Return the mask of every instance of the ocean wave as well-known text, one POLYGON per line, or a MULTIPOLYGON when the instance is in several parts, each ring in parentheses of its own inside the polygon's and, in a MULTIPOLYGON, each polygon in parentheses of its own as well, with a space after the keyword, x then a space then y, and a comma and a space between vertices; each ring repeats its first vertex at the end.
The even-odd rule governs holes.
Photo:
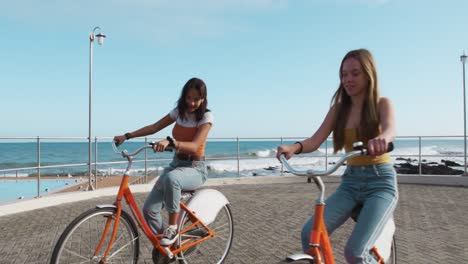
MULTIPOLYGON (((239 159, 239 166, 241 171, 270 170, 280 170, 282 164, 275 158, 264 158, 260 159, 239 159)), ((218 160, 216 161, 208 161, 207 163, 210 171, 217 172, 237 172, 238 168, 238 164, 237 160, 218 160)), ((314 157, 298 157, 290 160, 291 164, 299 168, 308 167, 312 169, 320 167, 324 167, 325 163, 324 158, 314 157)), ((334 160, 329 158, 330 161, 334 160)))
POLYGON ((265 149, 263 150, 258 150, 251 152, 248 153, 249 156, 264 157, 266 157, 275 156, 277 151, 275 150, 277 149, 265 149))
MULTIPOLYGON (((114 168, 110 167, 111 168, 102 169, 98 169, 98 175, 101 176, 122 176, 125 171, 125 169, 118 168, 114 168)), ((145 175, 145 169, 143 168, 134 168, 129 171, 129 175, 136 176, 141 176, 145 175)), ((148 174, 152 174, 155 173, 160 174, 160 172, 164 170, 164 166, 158 166, 156 167, 147 167, 146 171, 147 171, 148 174)))
MULTIPOLYGON (((282 166, 276 158, 276 149, 280 142, 250 141, 252 142, 241 142, 240 146, 235 144, 225 144, 221 142, 211 142, 211 148, 207 148, 206 156, 211 173, 238 173, 236 156, 240 157, 240 172, 263 172, 267 168, 277 168, 282 166), (236 153, 239 148, 241 153, 236 153)), ((418 160, 420 151, 423 159, 427 162, 441 162, 441 159, 449 159, 459 163, 463 163, 463 141, 442 141, 432 140, 422 141, 423 147, 419 149, 417 140, 411 141, 395 141, 395 149, 391 154, 393 161, 397 157, 409 158, 414 162, 418 160)), ((41 152, 41 166, 72 164, 86 164, 87 160, 80 152, 70 154, 70 150, 79 147, 87 151, 87 144, 63 143, 56 144, 44 144, 48 146, 49 152, 41 152), (51 150, 64 155, 47 155, 51 150)), ((19 145, 12 144, 0 145, 13 154, 3 157, 0 151, 0 169, 11 169, 37 166, 35 148, 26 150, 19 145)), ((292 159, 293 163, 305 163, 298 166, 316 168, 326 168, 324 154, 333 155, 333 146, 330 142, 326 147, 322 145, 316 152, 296 156, 292 159)), ((118 159, 114 153, 108 150, 109 146, 107 144, 100 149, 98 159, 100 163, 122 161, 122 164, 102 164, 98 166, 98 174, 107 175, 121 175, 126 165, 122 159, 118 159)), ((65 175, 69 174, 76 175, 83 175, 87 173, 87 165, 79 166, 41 169, 41 175, 65 175)), ((159 171, 170 162, 170 154, 162 156, 156 155, 151 157, 147 164, 152 167, 149 171, 159 171), (155 161, 156 158, 167 158, 167 160, 159 160, 155 161)), ((144 173, 142 160, 135 160, 133 174, 139 174, 144 173)), ((17 171, 22 175, 33 174, 37 173, 35 169, 22 170, 17 171)), ((0 174, 6 176, 16 176, 16 172, 11 171, 0 174)), ((134 144, 127 149, 134 149, 140 144, 134 144)), ((328 162, 338 158, 329 156, 328 162)), ((336 155, 340 155, 344 152, 340 152, 336 155)), ((406 161, 395 161, 399 163, 406 161)))

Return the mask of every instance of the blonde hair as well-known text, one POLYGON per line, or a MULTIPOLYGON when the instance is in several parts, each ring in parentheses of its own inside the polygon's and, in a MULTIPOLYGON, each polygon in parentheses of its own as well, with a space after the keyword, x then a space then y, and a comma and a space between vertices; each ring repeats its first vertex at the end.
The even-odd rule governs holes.
POLYGON ((370 139, 378 135, 380 122, 378 115, 378 105, 379 93, 376 67, 374 59, 371 53, 365 49, 354 50, 349 51, 342 60, 339 73, 340 80, 340 84, 332 99, 332 104, 335 108, 335 124, 333 132, 333 137, 334 151, 335 153, 344 147, 344 130, 349 116, 351 105, 351 98, 344 89, 342 78, 343 63, 348 59, 353 58, 359 61, 363 71, 366 75, 368 80, 368 86, 365 92, 366 94, 365 100, 363 105, 358 133, 358 138, 366 143, 370 139))

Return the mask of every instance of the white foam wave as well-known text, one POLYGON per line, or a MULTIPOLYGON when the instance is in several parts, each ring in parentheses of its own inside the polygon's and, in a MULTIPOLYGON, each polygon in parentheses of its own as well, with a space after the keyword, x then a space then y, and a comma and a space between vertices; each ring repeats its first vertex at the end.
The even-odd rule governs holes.
MULTIPOLYGON (((280 171, 282 164, 275 158, 263 158, 259 159, 243 159, 239 160, 239 166, 241 171, 268 170, 275 170, 280 171)), ((312 169, 321 170, 325 169, 325 159, 320 157, 296 157, 290 160, 290 164, 300 169, 312 169)), ((217 172, 237 172, 237 168, 238 164, 237 160, 217 160, 215 161, 208 161, 208 165, 211 170, 217 172)), ((337 160, 337 158, 328 158, 329 163, 337 160)))
POLYGON ((276 155, 276 149, 265 149, 263 150, 259 150, 252 152, 249 153, 249 155, 260 157, 268 157, 276 155))
MULTIPOLYGON (((434 145, 429 146, 425 146, 421 147, 421 155, 446 155, 444 154, 451 155, 463 155, 463 147, 448 146, 450 147, 434 145)), ((415 146, 416 147, 399 147, 397 144, 395 148, 391 153, 392 156, 399 156, 397 155, 406 156, 415 156, 419 155, 419 147, 415 146)), ((333 146, 328 148, 319 148, 317 151, 318 153, 323 154, 328 153, 330 156, 333 152, 333 146)), ((337 155, 343 154, 343 151, 339 151, 337 155)))
MULTIPOLYGON (((329 155, 333 154, 334 150, 333 147, 329 147, 327 148, 320 148, 316 151, 319 152, 321 154, 325 155, 326 152, 329 155)), ((342 151, 338 151, 337 154, 339 155, 345 153, 342 151)))
MULTIPOLYGON (((125 171, 125 169, 115 168, 105 168, 107 169, 102 169, 98 170, 98 174, 100 175, 107 176, 122 176, 125 171)), ((129 171, 129 175, 135 176, 139 176, 144 175, 144 168, 134 168, 136 169, 132 169, 129 171)), ((148 173, 159 171, 157 172, 164 170, 164 167, 160 166, 156 167, 148 167, 147 169, 148 173)))
POLYGON ((3 173, 0 177, 0 178, 3 177, 27 177, 30 175, 27 173, 3 173))

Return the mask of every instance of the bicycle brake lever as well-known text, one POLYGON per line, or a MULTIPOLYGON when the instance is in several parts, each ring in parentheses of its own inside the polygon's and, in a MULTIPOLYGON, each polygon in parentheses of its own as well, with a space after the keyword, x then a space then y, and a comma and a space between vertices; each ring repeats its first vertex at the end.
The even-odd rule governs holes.
POLYGON ((388 143, 387 152, 390 152, 394 150, 394 146, 393 142, 389 142, 391 143, 388 143))
MULTIPOLYGON (((176 149, 174 147, 168 146, 163 150, 168 152, 172 152, 176 149)), ((153 141, 149 143, 150 146, 154 146, 156 143, 157 142, 153 141)))
POLYGON ((121 154, 121 153, 118 149, 116 143, 116 141, 112 140, 112 143, 111 141, 113 149, 115 153, 121 154))

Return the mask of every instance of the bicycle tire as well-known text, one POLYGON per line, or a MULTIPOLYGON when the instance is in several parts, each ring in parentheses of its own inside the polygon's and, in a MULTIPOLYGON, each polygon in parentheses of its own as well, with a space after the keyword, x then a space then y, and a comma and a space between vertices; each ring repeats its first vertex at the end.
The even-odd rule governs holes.
POLYGON ((305 260, 298 260, 294 261, 290 260, 283 260, 275 264, 284 264, 288 263, 293 264, 315 264, 315 261, 311 260, 313 261, 305 260))
MULTIPOLYGON (((234 230, 234 222, 229 204, 226 204, 218 213, 214 221, 207 226, 217 234, 213 237, 208 239, 178 254, 179 263, 184 264, 189 264, 204 263, 202 264, 214 263, 218 264, 223 263, 227 256, 232 245, 234 230)), ((180 234, 181 230, 185 229, 186 224, 192 223, 188 219, 189 214, 184 211, 179 226, 179 237, 177 241, 178 245, 181 245, 182 241, 189 239, 199 239, 208 233, 207 232, 203 233, 204 228, 195 230, 184 234, 180 234)))
POLYGON ((391 247, 391 255, 389 261, 390 261, 389 263, 393 264, 397 264, 397 253, 396 240, 394 235, 393 237, 391 247))
MULTIPOLYGON (((58 240, 54 248, 51 259, 50 264, 77 263, 77 259, 82 263, 97 263, 101 258, 107 248, 108 243, 111 236, 113 224, 107 233, 105 240, 97 256, 93 256, 96 248, 101 238, 104 227, 108 217, 112 217, 114 220, 118 209, 109 207, 103 208, 93 208, 83 213, 72 221, 67 227, 58 240)), ((107 257, 107 261, 114 263, 137 263, 139 255, 139 241, 138 230, 132 217, 124 211, 121 212, 119 227, 113 245, 107 257)))

